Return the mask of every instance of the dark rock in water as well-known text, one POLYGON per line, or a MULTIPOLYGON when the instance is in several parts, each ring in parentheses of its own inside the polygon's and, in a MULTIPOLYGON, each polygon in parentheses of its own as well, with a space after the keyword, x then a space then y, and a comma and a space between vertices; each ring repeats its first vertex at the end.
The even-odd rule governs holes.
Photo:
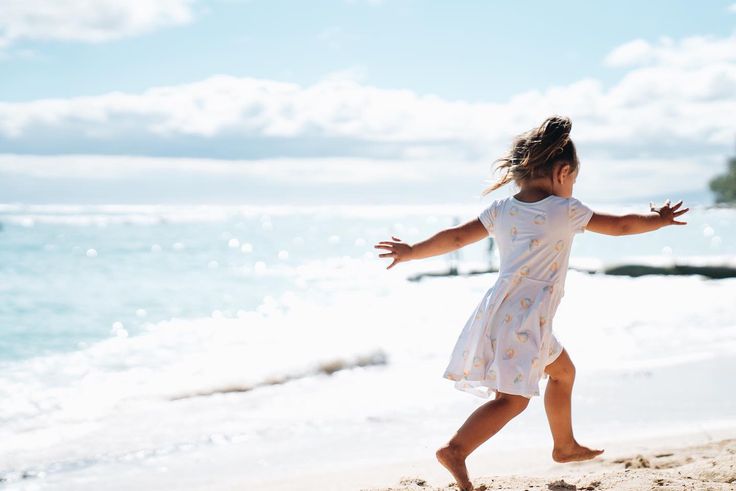
POLYGON ((715 279, 721 279, 725 278, 736 277, 736 268, 725 266, 707 266, 685 265, 676 265, 665 267, 631 264, 609 267, 604 269, 604 273, 610 275, 621 275, 635 277, 654 274, 661 275, 700 275, 715 279))
MULTIPOLYGON (((701 275, 713 279, 719 279, 736 277, 736 268, 723 265, 714 266, 704 265, 691 265, 653 266, 641 264, 626 264, 606 267, 602 271, 573 267, 569 269, 591 274, 602 273, 609 275, 616 275, 636 277, 647 275, 701 275)), ((467 276, 497 272, 496 268, 458 272, 457 269, 452 268, 445 271, 419 273, 408 277, 408 281, 419 281, 425 278, 434 277, 467 276)))

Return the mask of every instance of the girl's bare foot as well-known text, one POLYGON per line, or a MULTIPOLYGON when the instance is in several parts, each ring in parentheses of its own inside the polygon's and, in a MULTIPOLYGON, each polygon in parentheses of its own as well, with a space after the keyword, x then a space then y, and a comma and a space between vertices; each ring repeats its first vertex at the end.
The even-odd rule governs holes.
POLYGON ((571 444, 572 445, 557 447, 553 448, 552 456, 553 460, 560 463, 589 460, 604 452, 603 449, 598 450, 579 445, 576 441, 571 444))
POLYGON ((464 457, 458 454, 452 447, 446 445, 436 451, 436 456, 439 462, 451 473, 460 489, 460 491, 473 491, 474 489, 473 485, 468 476, 467 470, 464 457))

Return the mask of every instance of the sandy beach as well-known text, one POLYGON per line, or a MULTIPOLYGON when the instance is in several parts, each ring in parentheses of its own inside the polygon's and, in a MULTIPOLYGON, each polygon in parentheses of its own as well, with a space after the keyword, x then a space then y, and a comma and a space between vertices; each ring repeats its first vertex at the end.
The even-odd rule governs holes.
MULTIPOLYGON (((599 491, 606 490, 696 490, 711 491, 736 489, 736 427, 646 439, 603 443, 606 453, 590 461, 561 464, 553 462, 545 449, 527 449, 504 452, 500 449, 489 450, 482 447, 468 459, 468 466, 476 491, 489 490, 523 491, 540 490, 564 491, 573 490, 599 491)), ((349 490, 376 491, 457 490, 458 488, 444 469, 435 462, 429 459, 394 465, 339 471, 295 479, 257 483, 259 490, 349 490)), ((243 489, 242 485, 231 484, 220 489, 243 489)))

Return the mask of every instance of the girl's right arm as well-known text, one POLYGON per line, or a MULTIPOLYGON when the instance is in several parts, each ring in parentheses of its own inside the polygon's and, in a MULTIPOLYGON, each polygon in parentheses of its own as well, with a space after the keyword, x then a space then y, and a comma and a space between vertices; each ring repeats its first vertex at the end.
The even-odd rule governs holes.
POLYGON ((468 244, 476 242, 490 235, 479 219, 476 218, 469 221, 464 224, 442 230, 425 240, 412 245, 411 259, 419 259, 444 254, 463 247, 468 244))
POLYGON ((415 259, 420 259, 448 253, 489 236, 489 232, 477 217, 464 224, 442 230, 424 240, 411 245, 404 243, 397 237, 392 237, 395 241, 381 241, 373 247, 391 251, 379 255, 379 257, 393 257, 393 262, 385 269, 389 269, 397 263, 415 259))
POLYGON ((643 233, 653 231, 665 226, 674 224, 679 225, 684 225, 688 222, 679 221, 675 219, 689 210, 689 208, 678 210, 682 203, 682 200, 671 207, 668 199, 662 207, 656 208, 650 205, 651 212, 647 214, 636 214, 616 215, 605 213, 594 212, 585 228, 587 230, 598 233, 617 236, 643 233))

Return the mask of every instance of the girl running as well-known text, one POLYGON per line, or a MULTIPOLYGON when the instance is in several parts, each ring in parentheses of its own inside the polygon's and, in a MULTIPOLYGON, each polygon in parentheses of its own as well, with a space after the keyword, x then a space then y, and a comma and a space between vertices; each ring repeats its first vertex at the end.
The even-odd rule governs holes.
POLYGON ((373 247, 389 250, 379 256, 393 259, 387 270, 401 262, 444 254, 493 235, 500 254, 500 269, 495 283, 485 294, 468 319, 458 338, 443 376, 454 382, 455 388, 483 398, 495 397, 477 408, 444 446, 436 451, 436 458, 453 476, 461 490, 473 491, 465 463, 467 456, 524 410, 533 396, 539 396, 539 379, 548 379, 544 395, 545 408, 554 442, 552 457, 557 463, 592 459, 604 451, 580 445, 573 436, 571 417, 571 394, 576 370, 567 352, 552 332, 553 318, 562 297, 572 241, 575 235, 586 230, 616 236, 654 231, 664 226, 687 224, 675 219, 689 210, 680 201, 671 207, 668 199, 661 208, 650 205, 650 213, 618 215, 596 212, 572 195, 580 165, 570 133, 572 124, 569 118, 553 115, 540 125, 516 137, 506 155, 495 161, 503 177, 482 192, 483 196, 512 181, 520 188, 514 196, 495 200, 474 219, 464 224, 443 230, 423 241, 410 245, 393 236, 394 241, 381 241, 373 247))

